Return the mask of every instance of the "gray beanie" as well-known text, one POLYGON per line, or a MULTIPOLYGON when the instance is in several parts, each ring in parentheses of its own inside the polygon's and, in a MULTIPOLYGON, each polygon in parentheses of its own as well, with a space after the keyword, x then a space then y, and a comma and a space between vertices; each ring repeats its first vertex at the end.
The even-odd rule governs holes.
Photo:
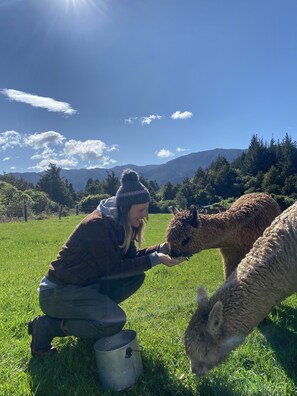
POLYGON ((116 202, 117 206, 128 206, 136 204, 146 203, 150 201, 150 196, 149 192, 145 186, 141 182, 140 183, 138 173, 131 169, 127 169, 123 171, 121 178, 121 184, 116 194, 116 202))

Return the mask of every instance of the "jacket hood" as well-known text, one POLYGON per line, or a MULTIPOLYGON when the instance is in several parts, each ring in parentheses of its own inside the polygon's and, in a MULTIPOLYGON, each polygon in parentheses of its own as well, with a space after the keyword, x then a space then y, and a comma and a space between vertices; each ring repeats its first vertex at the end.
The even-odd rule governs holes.
POLYGON ((109 198, 101 200, 97 208, 103 215, 113 218, 115 220, 117 220, 118 216, 118 210, 116 204, 116 197, 114 196, 109 198))

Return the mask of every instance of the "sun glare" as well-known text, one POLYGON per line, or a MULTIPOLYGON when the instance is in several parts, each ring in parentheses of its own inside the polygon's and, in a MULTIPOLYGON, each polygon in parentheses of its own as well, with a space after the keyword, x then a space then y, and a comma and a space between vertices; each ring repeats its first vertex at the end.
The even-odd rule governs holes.
POLYGON ((96 12, 104 13, 104 12, 106 8, 106 0, 58 0, 59 4, 63 6, 64 6, 65 10, 67 13, 73 12, 94 11, 98 11, 96 12))

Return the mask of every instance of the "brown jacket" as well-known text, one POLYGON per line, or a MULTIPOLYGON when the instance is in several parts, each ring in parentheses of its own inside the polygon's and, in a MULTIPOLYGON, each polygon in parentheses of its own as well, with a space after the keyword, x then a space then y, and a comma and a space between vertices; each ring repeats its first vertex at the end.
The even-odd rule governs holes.
POLYGON ((72 233, 58 254, 57 259, 50 264, 46 277, 51 281, 58 284, 70 284, 85 285, 97 282, 100 277, 111 276, 128 276, 143 272, 151 268, 151 262, 148 254, 157 251, 158 245, 149 247, 145 249, 137 250, 135 244, 131 243, 128 251, 124 254, 123 250, 118 246, 123 242, 124 232, 122 228, 111 218, 103 215, 99 210, 96 210, 85 217, 72 233))

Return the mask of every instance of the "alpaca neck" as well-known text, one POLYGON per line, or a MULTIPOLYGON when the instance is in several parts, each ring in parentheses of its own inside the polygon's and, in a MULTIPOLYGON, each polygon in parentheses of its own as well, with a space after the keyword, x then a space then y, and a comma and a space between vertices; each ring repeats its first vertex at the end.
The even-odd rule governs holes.
POLYGON ((234 239, 233 237, 235 230, 234 224, 226 219, 226 214, 203 215, 199 215, 200 225, 198 229, 199 234, 199 238, 204 249, 217 248, 225 247, 230 245, 231 247, 234 243, 234 239))
POLYGON ((252 250, 242 261, 238 267, 213 297, 215 301, 220 300, 223 302, 224 310, 224 324, 225 332, 228 336, 239 337, 248 335, 265 317, 271 310, 272 308, 297 290, 297 268, 296 259, 292 248, 292 244, 287 244, 281 243, 277 246, 265 245, 261 239, 252 250))

